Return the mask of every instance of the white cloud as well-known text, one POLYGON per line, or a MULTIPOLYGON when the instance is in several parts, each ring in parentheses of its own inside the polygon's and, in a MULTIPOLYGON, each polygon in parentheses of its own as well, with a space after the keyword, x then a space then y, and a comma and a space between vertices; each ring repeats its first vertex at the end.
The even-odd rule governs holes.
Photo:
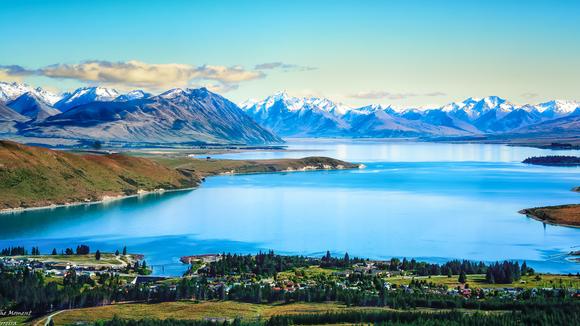
POLYGON ((520 95, 523 96, 521 97, 528 99, 533 99, 538 97, 540 95, 537 93, 531 92, 527 92, 520 95))
POLYGON ((151 90, 160 90, 175 87, 186 87, 194 85, 207 83, 209 88, 228 90, 236 89, 239 83, 264 78, 265 74, 260 71, 244 69, 240 66, 221 66, 207 65, 197 66, 173 63, 165 64, 151 64, 138 61, 117 62, 101 61, 88 61, 77 64, 56 64, 33 70, 28 70, 19 66, 0 66, 0 78, 17 77, 36 75, 59 79, 70 79, 89 84, 95 83, 122 88, 131 88, 136 87, 151 90))
POLYGON ((314 70, 317 68, 308 66, 302 66, 294 64, 289 64, 281 62, 267 62, 269 63, 264 63, 256 65, 254 68, 256 70, 267 70, 280 69, 284 71, 305 71, 314 70))

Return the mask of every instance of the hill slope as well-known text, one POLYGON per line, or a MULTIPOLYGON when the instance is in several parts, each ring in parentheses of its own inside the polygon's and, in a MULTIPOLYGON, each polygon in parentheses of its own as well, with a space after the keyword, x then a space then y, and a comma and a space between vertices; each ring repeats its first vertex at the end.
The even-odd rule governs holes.
POLYGON ((0 134, 9 133, 13 133, 17 131, 17 126, 16 128, 17 123, 26 121, 28 118, 24 116, 13 110, 4 104, 0 102, 0 134))
POLYGON ((169 189, 192 187, 198 185, 199 179, 187 171, 168 168, 151 160, 121 155, 78 155, 36 147, 22 145, 11 141, 0 141, 0 192, 2 196, 0 203, 0 209, 33 207, 102 200, 104 196, 116 196, 136 194, 140 190, 148 191, 160 188, 169 189))
POLYGON ((131 195, 144 191, 150 191, 158 189, 183 189, 197 186, 204 177, 218 174, 259 173, 287 171, 299 171, 359 168, 359 165, 325 157, 310 157, 298 159, 252 160, 228 160, 194 159, 184 154, 176 157, 154 156, 146 158, 117 154, 105 155, 82 155, 19 144, 11 141, 0 141, 0 206, 0 210, 100 201, 107 197, 131 195))
POLYGON ((51 116, 61 113, 60 111, 52 107, 42 99, 38 96, 31 92, 27 92, 7 104, 10 108, 22 115, 27 117, 33 120, 43 120, 51 116))

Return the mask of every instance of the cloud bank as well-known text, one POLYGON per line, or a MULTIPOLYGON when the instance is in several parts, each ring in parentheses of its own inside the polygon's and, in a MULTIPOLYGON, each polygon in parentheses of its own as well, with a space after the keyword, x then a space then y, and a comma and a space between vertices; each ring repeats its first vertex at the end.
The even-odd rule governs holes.
POLYGON ((173 63, 165 64, 151 64, 133 60, 125 62, 95 61, 87 61, 77 64, 56 64, 30 70, 17 65, 5 66, 0 66, 0 78, 9 79, 19 79, 29 76, 42 76, 57 79, 70 79, 89 84, 101 84, 121 88, 143 88, 149 90, 160 90, 177 87, 205 86, 216 90, 227 91, 237 89, 240 83, 263 78, 267 76, 261 71, 255 70, 248 70, 240 66, 225 66, 205 65, 197 66, 173 63))
POLYGON ((307 71, 314 70, 317 68, 308 66, 302 66, 293 64, 289 64, 281 62, 268 62, 270 63, 265 63, 259 64, 254 67, 255 70, 267 70, 280 69, 284 71, 307 71))

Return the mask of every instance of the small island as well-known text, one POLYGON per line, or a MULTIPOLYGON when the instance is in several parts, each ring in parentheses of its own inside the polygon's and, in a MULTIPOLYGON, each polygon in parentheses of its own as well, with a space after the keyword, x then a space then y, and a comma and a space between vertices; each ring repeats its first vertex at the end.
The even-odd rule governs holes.
POLYGON ((580 166, 580 157, 572 156, 568 156, 555 155, 551 156, 531 157, 525 159, 522 163, 537 165, 552 166, 580 166))

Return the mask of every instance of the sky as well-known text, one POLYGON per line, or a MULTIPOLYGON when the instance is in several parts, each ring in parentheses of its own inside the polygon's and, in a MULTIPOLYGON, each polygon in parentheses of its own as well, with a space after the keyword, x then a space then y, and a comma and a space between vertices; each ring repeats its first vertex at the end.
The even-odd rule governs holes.
POLYGON ((415 1, 339 1, 257 1, 201 1, 56 1, 0 0, 0 81, 19 81, 57 91, 67 91, 77 87, 101 85, 121 90, 140 89, 157 92, 176 87, 207 87, 238 103, 250 98, 260 99, 282 90, 293 96, 322 96, 348 105, 387 104, 403 107, 431 107, 471 97, 501 96, 517 104, 536 103, 553 99, 580 100, 580 1, 415 1))

